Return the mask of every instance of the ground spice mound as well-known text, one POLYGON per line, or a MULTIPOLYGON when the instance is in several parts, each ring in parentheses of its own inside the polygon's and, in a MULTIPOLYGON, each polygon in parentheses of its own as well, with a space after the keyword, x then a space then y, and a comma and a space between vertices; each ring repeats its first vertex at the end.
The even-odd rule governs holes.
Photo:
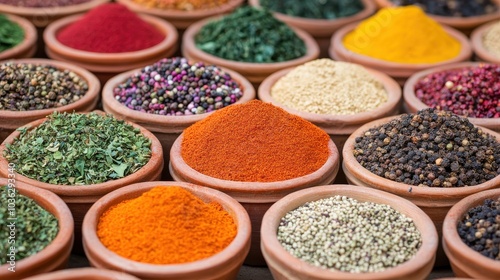
POLYGON ((236 235, 237 229, 233 219, 217 202, 206 203, 188 191, 180 187, 172 186, 159 186, 146 192, 137 198, 125 201, 112 207, 101 216, 97 230, 97 234, 101 241, 107 248, 123 257, 140 262, 155 264, 175 264, 195 261, 209 257, 223 250, 232 242, 236 235))
POLYGON ((434 109, 426 109, 414 114, 406 114, 383 125, 366 131, 362 137, 356 137, 353 152, 355 158, 364 168, 377 175, 387 179, 411 185, 429 187, 457 187, 478 185, 494 178, 500 174, 500 143, 495 138, 476 127, 465 118, 443 111, 438 111, 434 109))
POLYGON ((225 180, 253 182, 271 182, 291 179, 309 174, 317 170, 324 165, 329 155, 329 136, 323 131, 306 120, 288 113, 280 108, 273 105, 255 100, 244 104, 233 105, 215 112, 205 119, 196 123, 185 130, 181 147, 181 154, 186 163, 194 169, 206 175, 225 180))

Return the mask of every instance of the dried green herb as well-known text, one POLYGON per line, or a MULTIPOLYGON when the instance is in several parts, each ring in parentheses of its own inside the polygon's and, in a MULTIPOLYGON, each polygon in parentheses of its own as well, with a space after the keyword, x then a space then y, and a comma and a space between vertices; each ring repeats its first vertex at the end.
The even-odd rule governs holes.
POLYGON ((0 189, 0 231, 0 265, 7 263, 10 259, 9 255, 15 255, 15 259, 18 260, 28 257, 42 250, 51 243, 58 233, 58 221, 51 213, 47 211, 31 199, 18 193, 15 189, 2 186, 0 189), (15 250, 11 251, 12 246, 15 250))
POLYGON ((51 184, 72 185, 96 184, 124 177, 137 171, 149 161, 151 153, 151 140, 141 134, 140 130, 120 120, 115 119, 110 115, 100 115, 95 113, 85 114, 71 114, 55 112, 48 117, 48 121, 31 130, 25 127, 20 129, 21 135, 13 141, 12 145, 7 145, 3 156, 10 162, 16 164, 18 172, 30 178, 51 184))
POLYGON ((24 40, 25 32, 18 24, 11 21, 3 14, 0 14, 0 53, 15 46, 22 42, 24 40))
POLYGON ((244 62, 265 63, 279 62, 291 60, 305 55, 306 51, 305 43, 295 33, 295 32, 284 23, 278 20, 268 11, 247 6, 239 9, 219 20, 211 22, 205 25, 195 37, 196 45, 199 49, 211 54, 225 59, 244 62))
POLYGON ((336 19, 353 15, 359 12, 363 9, 363 3, 359 0, 310 0, 306 1, 300 0, 259 0, 260 5, 274 11, 285 14, 298 17, 317 19, 336 19))

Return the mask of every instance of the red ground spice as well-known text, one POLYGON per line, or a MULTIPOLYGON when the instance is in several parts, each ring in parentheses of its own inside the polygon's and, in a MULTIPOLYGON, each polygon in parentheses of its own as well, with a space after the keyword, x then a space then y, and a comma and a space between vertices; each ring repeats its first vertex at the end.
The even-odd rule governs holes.
POLYGON ((143 20, 137 15, 129 10, 125 6, 118 4, 104 4, 93 9, 79 20, 62 29, 56 36, 58 41, 65 45, 75 49, 100 53, 116 53, 136 51, 148 48, 158 44, 166 37, 153 26, 143 20))
POLYGON ((326 161, 330 153, 328 148, 329 136, 322 130, 306 120, 288 113, 280 108, 260 101, 256 100, 243 104, 233 105, 217 111, 205 119, 196 123, 185 130, 181 147, 181 154, 186 163, 194 169, 206 175, 225 180, 255 182, 270 182, 291 179, 309 174, 319 169, 326 161))

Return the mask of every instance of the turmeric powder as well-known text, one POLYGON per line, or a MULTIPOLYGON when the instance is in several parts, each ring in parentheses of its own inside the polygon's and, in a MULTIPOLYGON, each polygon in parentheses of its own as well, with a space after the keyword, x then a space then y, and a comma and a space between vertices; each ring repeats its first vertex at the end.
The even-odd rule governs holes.
POLYGON ((147 191, 137 198, 124 201, 112 207, 101 216, 97 229, 97 234, 101 241, 107 248, 121 256, 135 261, 153 264, 177 264, 195 261, 209 257, 221 251, 229 245, 235 237, 237 230, 233 218, 216 202, 206 203, 187 190, 176 186, 160 186, 147 191))
POLYGON ((394 7, 381 9, 378 13, 362 22, 351 32, 346 35, 343 40, 343 44, 349 50, 364 55, 379 59, 393 62, 417 64, 442 62, 457 57, 461 50, 461 43, 447 33, 439 24, 429 17, 418 6, 407 6, 405 7, 394 7))

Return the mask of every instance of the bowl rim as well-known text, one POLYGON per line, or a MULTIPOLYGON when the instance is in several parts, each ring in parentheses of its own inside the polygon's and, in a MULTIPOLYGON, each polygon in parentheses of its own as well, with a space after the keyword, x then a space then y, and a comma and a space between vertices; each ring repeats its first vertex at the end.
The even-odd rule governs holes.
MULTIPOLYGON (((370 122, 357 129, 346 141, 342 152, 344 161, 343 162, 344 171, 353 175, 358 180, 370 186, 376 186, 377 189, 401 196, 410 200, 419 206, 432 207, 443 207, 443 203, 449 206, 451 206, 464 197, 474 193, 500 187, 500 175, 490 180, 478 185, 472 186, 448 188, 427 188, 410 185, 393 181, 379 176, 371 172, 365 168, 357 161, 352 152, 356 138, 363 135, 369 129, 374 128, 399 118, 405 114, 388 117, 370 122), (439 202, 429 198, 439 198, 439 202)), ((500 142, 500 134, 480 126, 474 125, 483 131, 495 137, 498 142, 500 142)))
MULTIPOLYGON (((290 67, 274 73, 265 79, 258 88, 258 95, 259 99, 273 104, 282 108, 292 114, 297 115, 307 120, 316 124, 337 124, 341 125, 352 124, 366 123, 366 119, 370 119, 374 120, 384 116, 386 111, 387 112, 391 110, 398 105, 402 98, 402 93, 401 88, 397 82, 385 73, 360 65, 362 67, 366 70, 378 81, 383 85, 388 97, 387 101, 378 107, 368 111, 350 115, 319 114, 301 111, 286 106, 274 98, 271 94, 273 86, 284 76, 296 68, 297 67, 290 67)), ((348 62, 342 62, 344 63, 353 64, 348 62)))
POLYGON ((274 202, 283 196, 282 192, 288 192, 322 183, 326 178, 330 183, 337 174, 339 167, 340 154, 334 142, 330 139, 328 146, 330 154, 325 163, 317 170, 312 173, 303 176, 281 181, 269 182, 252 182, 224 180, 206 175, 194 169, 185 162, 181 155, 181 145, 184 134, 183 132, 174 142, 170 151, 170 157, 169 170, 175 181, 184 181, 185 178, 190 182, 210 187, 229 194, 240 202, 257 203, 274 202), (182 177, 176 170, 183 170, 182 177))
POLYGON ((346 58, 350 62, 358 63, 366 66, 381 70, 392 76, 402 76, 397 74, 393 75, 392 72, 397 73, 403 70, 404 72, 411 71, 413 72, 437 66, 449 64, 466 60, 472 56, 472 48, 468 38, 461 32, 451 27, 444 25, 440 25, 446 32, 461 44, 461 49, 459 53, 456 57, 446 60, 434 63, 403 63, 387 61, 380 59, 374 58, 351 51, 346 48, 343 43, 343 40, 346 35, 354 30, 360 23, 359 21, 345 26, 339 29, 332 37, 329 51, 331 57, 333 53, 335 53, 334 57, 346 58))
MULTIPOLYGON (((483 38, 488 31, 496 24, 500 24, 500 20, 490 22, 486 23, 478 27, 472 32, 470 36, 473 49, 475 53, 480 59, 484 60, 489 63, 493 63, 500 64, 500 57, 493 54, 484 46, 483 42, 483 38)), ((499 7, 499 13, 500 11, 500 5, 499 7)))
POLYGON ((136 280, 140 279, 130 275, 122 272, 99 268, 87 267, 82 267, 80 268, 73 268, 65 269, 47 273, 37 275, 30 277, 24 279, 27 280, 66 280, 69 278, 73 280, 80 279, 87 277, 99 277, 104 280, 109 279, 132 280, 136 280))
POLYGON ((37 8, 33 7, 25 7, 15 6, 4 4, 0 4, 0 11, 25 17, 48 17, 63 16, 69 14, 77 13, 91 9, 99 5, 109 2, 109 0, 90 0, 81 4, 73 5, 50 7, 41 7, 37 8))
POLYGON ((160 277, 166 274, 184 274, 203 271, 214 267, 223 265, 227 262, 234 262, 239 254, 241 257, 242 250, 248 252, 250 244, 251 226, 250 218, 243 206, 230 196, 214 189, 188 183, 169 181, 152 181, 132 184, 109 193, 104 196, 94 203, 85 216, 82 227, 84 248, 87 256, 95 254, 99 255, 99 261, 130 274, 139 276, 146 274, 160 277), (163 186, 167 187, 176 186, 186 189, 198 197, 205 201, 215 201, 222 205, 225 210, 233 217, 237 226, 237 233, 233 241, 224 249, 218 253, 210 257, 196 261, 182 264, 168 264, 160 265, 144 263, 131 260, 121 256, 105 247, 98 238, 96 230, 98 219, 102 214, 112 206, 127 199, 137 198, 145 192, 157 186, 163 186))
POLYGON ((20 43, 16 45, 11 48, 7 49, 0 53, 0 61, 3 60, 15 58, 18 55, 26 52, 31 49, 36 50, 36 44, 38 37, 37 31, 35 27, 31 22, 24 18, 11 14, 4 14, 8 20, 16 24, 22 28, 24 32, 25 37, 20 43))
POLYGON ((229 68, 242 73, 251 72, 261 72, 272 73, 281 69, 295 65, 302 64, 318 57, 320 50, 318 45, 311 35, 300 29, 287 24, 304 43, 306 47, 306 51, 305 55, 291 60, 280 62, 261 63, 233 61, 218 57, 203 51, 197 48, 194 38, 205 25, 210 22, 222 19, 225 15, 219 15, 200 20, 190 25, 183 35, 182 44, 183 45, 182 52, 184 57, 195 58, 189 60, 200 60, 224 67, 229 68))
MULTIPOLYGON (((163 151, 160 143, 155 135, 141 126, 131 122, 125 121, 124 122, 140 130, 141 134, 151 140, 151 156, 148 162, 137 171, 122 178, 101 183, 88 185, 59 185, 42 182, 27 177, 19 173, 15 173, 17 180, 51 191, 60 196, 78 197, 97 196, 105 194, 122 186, 130 184, 131 181, 151 175, 150 172, 160 168, 160 172, 163 167, 163 151)), ((14 130, 4 141, 0 146, 0 176, 4 176, 7 172, 9 163, 2 153, 6 150, 6 144, 10 144, 20 135, 20 131, 14 130)), ((42 118, 29 123, 20 128, 24 128, 33 129, 48 120, 46 118, 42 118)), ((93 112, 79 113, 77 114, 89 114, 93 112)), ((103 114, 98 111, 93 111, 99 114, 103 114)), ((112 114, 107 114, 115 118, 112 114)))
MULTIPOLYGON (((423 268, 431 259, 433 264, 439 241, 437 231, 432 220, 421 209, 411 202, 396 195, 367 187, 348 185, 324 185, 301 190, 288 195, 271 206, 264 216, 261 228, 261 247, 268 259, 278 262, 279 266, 300 268, 301 272, 310 279, 366 279, 399 278, 404 274, 411 274, 423 268), (328 197, 334 196, 339 195, 350 197, 360 201, 369 201, 387 205, 399 212, 404 214, 413 220, 422 237, 422 243, 416 254, 409 260, 393 268, 388 268, 382 272, 362 273, 352 273, 326 269, 314 266, 291 255, 279 242, 276 236, 279 220, 283 216, 279 213, 285 212, 286 213, 304 204, 302 201, 313 201, 328 197), (292 258, 287 258, 287 262, 279 258, 285 255, 294 257, 292 258), (414 217, 419 217, 416 222, 414 217), (370 195, 368 200, 366 195, 370 195), (362 199, 358 198, 361 194, 362 199)), ((429 266, 429 272, 433 268, 429 266)))
MULTIPOLYGON (((71 211, 63 200, 55 194, 47 190, 41 189, 27 183, 17 180, 17 177, 7 176, 7 178, 0 178, 0 184, 6 187, 10 184, 15 184, 16 194, 21 194, 35 201, 41 207, 52 214, 58 220, 58 232, 54 239, 44 248, 35 254, 20 260, 16 260, 16 267, 20 266, 33 269, 38 266, 42 265, 47 259, 56 260, 65 255, 69 256, 74 240, 74 220, 71 211)), ((7 263, 0 266, 2 269, 2 273, 12 273, 6 269, 10 265, 7 263)), ((57 262, 50 265, 43 266, 53 269, 57 262)))
POLYGON ((43 38, 47 49, 65 59, 74 60, 78 62, 102 64, 127 64, 138 61, 145 60, 151 57, 157 56, 166 50, 176 47, 176 43, 178 39, 178 33, 175 27, 170 23, 160 18, 144 14, 136 14, 143 20, 155 28, 166 37, 161 42, 151 47, 144 49, 130 52, 110 53, 105 53, 93 52, 75 49, 65 45, 57 40, 56 34, 62 29, 80 19, 86 15, 86 12, 74 15, 68 16, 57 20, 48 25, 43 32, 43 38))
MULTIPOLYGON (((142 67, 119 74, 107 81, 102 90, 102 97, 103 107, 105 111, 121 118, 132 121, 147 128, 155 132, 181 132, 186 127, 207 117, 215 111, 197 115, 167 116, 152 114, 138 111, 130 109, 123 104, 117 101, 113 96, 114 88, 128 79, 132 75, 136 73, 141 72, 144 67, 142 67), (159 128, 166 125, 173 126, 168 128, 159 128)), ((243 76, 236 72, 226 68, 217 66, 221 70, 229 74, 234 81, 237 82, 242 92, 242 96, 238 101, 231 105, 244 103, 254 99, 256 94, 253 85, 243 76)), ((208 66, 211 64, 204 64, 208 66)))
POLYGON ((457 228, 459 222, 470 209, 477 206, 482 205, 485 199, 490 198, 494 199, 500 197, 500 189, 492 189, 471 195, 464 198, 455 204, 448 212, 444 220, 443 227, 443 237, 442 242, 446 253, 452 261, 458 257, 463 259, 460 263, 465 263, 476 267, 476 269, 494 272, 498 275, 500 271, 499 261, 496 261, 482 255, 465 244, 458 235, 457 228))
MULTIPOLYGON (((462 63, 457 63, 435 67, 417 72, 410 77, 405 84, 403 90, 403 95, 405 103, 410 103, 418 110, 426 109, 430 107, 424 103, 418 98, 416 97, 414 88, 417 83, 427 76, 434 73, 438 73, 450 70, 453 70, 471 67, 477 67, 483 65, 495 65, 495 63, 485 62, 460 62, 462 63)), ((480 126, 489 127, 494 126, 496 122, 500 122, 500 119, 496 118, 479 118, 467 117, 471 122, 480 126)))
POLYGON ((55 111, 62 112, 70 112, 86 104, 91 104, 93 108, 97 103, 101 87, 100 82, 96 76, 87 70, 81 67, 68 63, 56 60, 36 58, 27 58, 23 59, 13 59, 0 61, 1 65, 8 62, 15 63, 31 64, 40 65, 47 65, 52 66, 62 71, 67 70, 73 72, 86 81, 88 89, 84 96, 75 102, 59 107, 46 109, 27 111, 14 111, 0 110, 0 117, 5 118, 28 119, 39 118, 43 118, 55 111))

